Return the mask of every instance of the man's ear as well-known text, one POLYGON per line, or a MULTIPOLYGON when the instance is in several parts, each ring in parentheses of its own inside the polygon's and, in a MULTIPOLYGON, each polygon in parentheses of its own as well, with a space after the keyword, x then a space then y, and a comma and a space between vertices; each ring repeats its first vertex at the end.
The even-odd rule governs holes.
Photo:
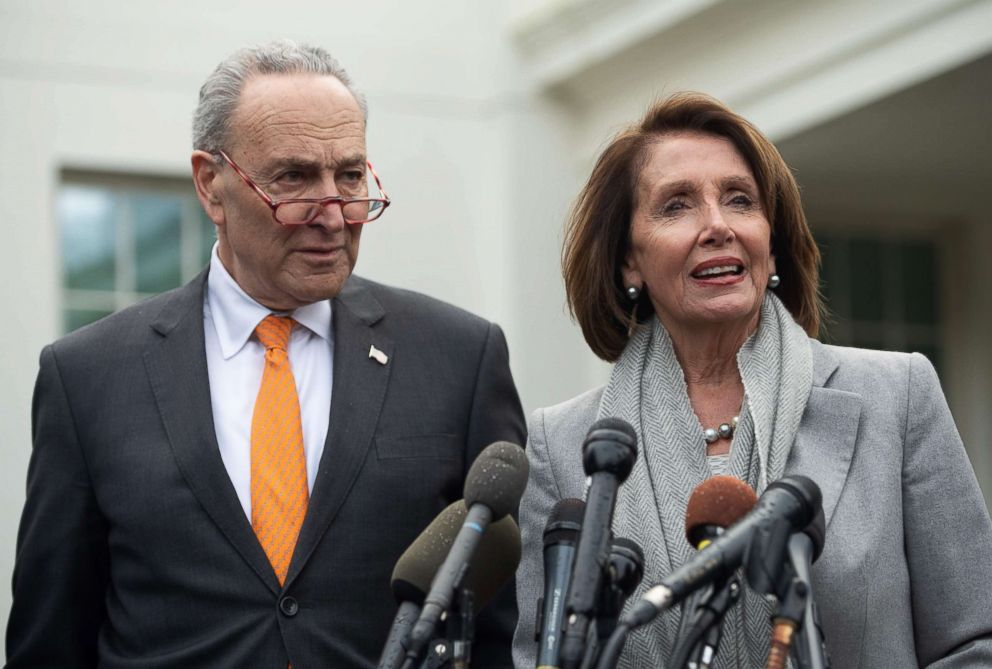
POLYGON ((191 154, 192 175, 197 196, 206 214, 217 227, 223 226, 226 220, 222 197, 222 181, 219 174, 219 166, 216 158, 205 151, 196 150, 191 154))

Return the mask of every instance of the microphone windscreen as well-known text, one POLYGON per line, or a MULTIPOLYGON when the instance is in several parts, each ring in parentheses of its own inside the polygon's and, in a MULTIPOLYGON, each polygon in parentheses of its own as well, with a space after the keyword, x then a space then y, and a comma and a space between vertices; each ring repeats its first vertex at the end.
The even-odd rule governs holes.
POLYGON ((632 426, 624 420, 614 417, 606 417, 595 422, 590 428, 582 446, 582 459, 584 472, 590 476, 600 473, 612 475, 619 484, 626 480, 633 468, 638 454, 636 433, 632 426))
POLYGON ((585 508, 585 502, 576 498, 566 498, 558 502, 553 509, 546 524, 543 537, 545 546, 565 541, 575 541, 581 529, 585 508))
POLYGON ((686 537, 690 544, 697 548, 706 535, 706 527, 728 528, 749 513, 757 501, 757 495, 748 484, 733 476, 715 476, 699 484, 691 494, 686 511, 686 537))
POLYGON ((484 505, 492 510, 492 520, 496 521, 517 510, 522 495, 526 486, 529 468, 525 452, 520 446, 507 442, 496 442, 485 448, 474 461, 467 474, 464 489, 465 504, 470 507, 478 503, 484 505))
MULTIPOLYGON (((396 603, 409 602, 422 605, 437 571, 445 560, 467 516, 467 509, 463 500, 458 500, 444 509, 403 553, 395 565, 391 580, 392 592, 396 603)), ((512 517, 505 517, 500 521, 490 524, 482 536, 465 579, 465 585, 475 596, 476 611, 481 610, 515 572, 521 557, 520 531, 512 517)))
POLYGON ((629 446, 633 451, 636 457, 637 451, 637 436, 633 427, 625 420, 615 417, 605 417, 598 420, 590 427, 585 442, 601 439, 607 439, 622 442, 629 446))
POLYGON ((396 603, 409 602, 422 605, 435 574, 447 555, 466 518, 467 510, 462 500, 458 500, 447 507, 428 525, 400 557, 394 568, 391 579, 391 587, 396 603))
POLYGON ((822 552, 825 541, 825 517, 821 506, 817 507, 817 512, 813 519, 804 531, 811 539, 813 546, 813 562, 816 561, 822 552))
POLYGON ((644 567, 644 555, 640 545, 630 539, 623 537, 613 539, 609 560, 611 577, 615 585, 628 597, 633 592, 642 580, 644 567))
POLYGON ((799 475, 788 475, 769 484, 766 491, 776 488, 789 490, 794 497, 800 501, 800 508, 803 515, 796 518, 796 527, 804 527, 814 520, 815 516, 822 511, 822 494, 818 485, 810 478, 799 475))
POLYGON ((642 548, 634 541, 625 537, 616 537, 612 543, 612 552, 622 553, 630 555, 633 560, 642 564, 644 563, 644 556, 642 548))

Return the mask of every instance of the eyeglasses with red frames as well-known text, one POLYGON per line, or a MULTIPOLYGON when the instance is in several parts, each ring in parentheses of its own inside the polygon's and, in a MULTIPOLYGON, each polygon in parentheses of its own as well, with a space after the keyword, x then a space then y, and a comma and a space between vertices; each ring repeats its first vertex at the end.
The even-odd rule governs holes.
POLYGON ((379 178, 370 162, 366 163, 382 196, 381 198, 330 196, 322 198, 291 198, 280 200, 274 200, 257 185, 224 151, 220 149, 219 154, 232 168, 247 185, 255 191, 272 210, 273 218, 282 225, 303 225, 311 223, 316 220, 324 208, 330 205, 336 205, 340 207, 345 222, 349 224, 363 224, 378 219, 391 202, 388 196, 382 188, 379 178))

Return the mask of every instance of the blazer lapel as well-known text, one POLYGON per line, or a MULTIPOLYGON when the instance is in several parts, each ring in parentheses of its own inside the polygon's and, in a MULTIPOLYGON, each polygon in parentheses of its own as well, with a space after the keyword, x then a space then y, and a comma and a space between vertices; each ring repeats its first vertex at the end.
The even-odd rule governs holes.
POLYGON ((847 478, 854 451, 862 407, 862 398, 859 394, 825 387, 839 363, 826 347, 814 341, 812 345, 814 372, 813 387, 786 466, 787 473, 806 475, 818 484, 822 492, 825 523, 829 525, 847 478))
POLYGON ((339 511, 361 469, 370 449, 384 400, 394 357, 394 342, 373 327, 385 316, 384 310, 362 279, 352 276, 333 303, 334 335, 334 376, 328 433, 308 508, 286 580, 287 587, 302 569, 339 511))
POLYGON ((221 458, 213 422, 204 339, 203 299, 207 273, 203 272, 199 277, 175 294, 151 325, 156 334, 144 355, 146 369, 168 439, 183 476, 207 513, 225 536, 271 590, 277 594, 280 590, 276 576, 248 521, 221 458))

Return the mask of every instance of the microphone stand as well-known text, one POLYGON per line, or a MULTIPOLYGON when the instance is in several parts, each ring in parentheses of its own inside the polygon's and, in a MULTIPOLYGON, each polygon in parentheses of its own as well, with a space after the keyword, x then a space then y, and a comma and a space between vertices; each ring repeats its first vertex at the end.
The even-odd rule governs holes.
POLYGON ((687 634, 678 645, 672 657, 671 666, 677 669, 688 667, 692 669, 702 669, 710 667, 717 652, 722 635, 722 622, 727 611, 739 600, 741 591, 739 579, 734 575, 722 583, 715 583, 697 607, 692 621, 689 626, 687 634), (691 663, 690 659, 698 656, 699 660, 691 663))
POLYGON ((453 594, 453 608, 441 615, 447 623, 446 638, 438 637, 431 640, 427 646, 424 658, 420 664, 418 669, 469 669, 471 658, 471 646, 474 639, 474 593, 466 588, 459 587, 453 594))
POLYGON ((695 669, 710 669, 715 659, 722 636, 722 623, 727 611, 735 605, 740 598, 741 590, 738 579, 734 576, 708 606, 713 610, 715 617, 705 632, 697 657, 695 669))
POLYGON ((814 599, 811 592, 808 597, 798 644, 794 644, 792 657, 797 669, 830 669, 829 659, 814 599))
POLYGON ((773 625, 771 644, 767 660, 766 669, 784 669, 787 657, 790 653, 795 632, 802 622, 804 616, 809 589, 807 584, 800 578, 795 576, 787 581, 784 592, 779 596, 779 605, 772 621, 773 625))
POLYGON ((811 574, 809 570, 811 544, 805 536, 798 533, 789 539, 788 554, 792 570, 795 576, 790 587, 798 587, 800 583, 806 594, 799 631, 799 638, 792 644, 791 655, 794 665, 799 669, 829 669, 829 660, 815 602, 811 574))
POLYGON ((471 649, 474 638, 474 595, 472 591, 466 588, 459 588, 455 597, 456 610, 451 613, 455 615, 449 615, 449 626, 448 635, 452 643, 451 669, 469 669, 471 658, 471 649))
POLYGON ((432 641, 423 660, 419 666, 419 669, 449 669, 451 666, 452 654, 452 645, 448 640, 441 638, 437 638, 432 641))

